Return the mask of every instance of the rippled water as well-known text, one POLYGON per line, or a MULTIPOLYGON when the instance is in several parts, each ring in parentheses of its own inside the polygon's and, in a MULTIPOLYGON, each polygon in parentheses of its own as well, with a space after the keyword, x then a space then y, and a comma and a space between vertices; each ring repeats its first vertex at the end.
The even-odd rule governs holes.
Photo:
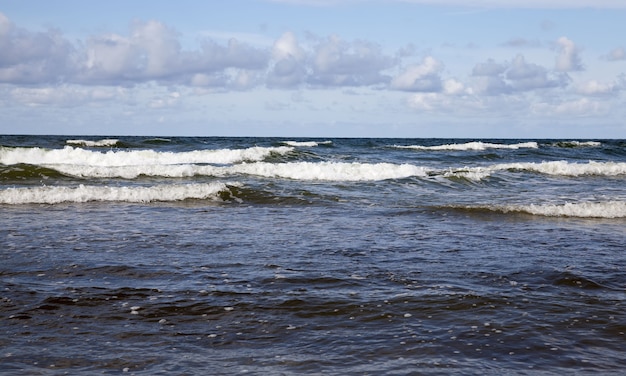
MULTIPOLYGON (((434 140, 331 140, 325 144, 284 143, 280 140, 232 139, 207 141, 209 150, 249 150, 253 147, 294 149, 243 162, 177 162, 175 168, 214 168, 209 174, 169 177, 170 163, 159 167, 164 173, 123 178, 110 173, 121 166, 128 170, 137 166, 118 162, 92 169, 90 178, 76 172, 89 170, 77 160, 72 163, 3 160, 3 151, 33 153, 19 148, 42 146, 46 150, 89 151, 116 159, 118 151, 143 152, 136 139, 125 140, 127 146, 64 144, 66 139, 105 143, 102 138, 61 137, 42 140, 32 137, 25 140, 1 139, 0 160, 2 182, 0 212, 0 318, 4 334, 0 339, 0 366, 6 375, 108 374, 381 374, 620 374, 626 367, 626 253, 626 223, 619 206, 626 200, 622 167, 626 159, 623 143, 613 141, 596 144, 537 142, 537 147, 475 149, 466 141, 434 140), (211 186, 205 198, 165 199, 173 185, 211 186), (402 142, 403 146, 457 145, 444 150, 386 147, 402 142), (385 178, 404 164, 411 165, 409 177, 385 178), (553 162, 561 172, 549 173, 544 162, 553 162), (159 199, 139 200, 140 189, 159 199), (498 164, 527 163, 516 168, 498 168, 498 164), (598 171, 578 173, 593 166, 598 171)), ((173 146, 171 140, 156 140, 150 150, 175 154, 178 159, 208 140, 184 140, 173 146)), ((513 140, 494 145, 519 145, 535 141, 513 140)))

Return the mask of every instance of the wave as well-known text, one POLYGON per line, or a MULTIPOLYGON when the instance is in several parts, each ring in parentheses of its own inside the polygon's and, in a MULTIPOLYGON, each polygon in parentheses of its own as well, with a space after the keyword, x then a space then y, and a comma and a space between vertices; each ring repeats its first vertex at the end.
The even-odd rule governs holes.
POLYGON ((103 153, 71 148, 51 150, 37 149, 14 149, 12 153, 0 148, 0 163, 8 166, 0 170, 0 179, 14 179, 53 176, 55 172, 67 176, 82 178, 115 178, 134 179, 142 176, 176 178, 199 176, 221 177, 239 174, 310 181, 372 181, 413 177, 432 177, 457 178, 480 181, 502 171, 517 172, 527 172, 566 177, 591 176, 603 176, 607 177, 626 175, 626 162, 602 162, 574 163, 565 161, 509 163, 486 166, 437 169, 410 164, 341 162, 296 162, 274 163, 257 161, 249 162, 244 160, 262 159, 276 152, 284 153, 293 150, 288 147, 276 148, 256 148, 228 150, 183 152, 178 153, 146 151, 112 151, 103 153), (228 165, 234 162, 243 162, 239 164, 228 165))
POLYGON ((333 141, 282 141, 283 144, 294 147, 315 147, 321 145, 331 145, 333 141))
POLYGON ((534 149, 539 148, 537 142, 529 142, 513 144, 498 144, 482 142, 476 141, 478 142, 471 142, 460 144, 448 144, 432 146, 412 145, 402 146, 404 145, 392 145, 393 148, 432 151, 465 151, 469 150, 480 151, 490 149, 509 149, 532 148, 534 149))
POLYGON ((227 164, 245 161, 260 161, 275 153, 283 155, 293 151, 293 147, 253 147, 241 149, 197 150, 185 152, 160 152, 152 150, 117 151, 112 150, 105 152, 88 150, 67 146, 62 149, 26 148, 20 147, 14 148, 0 147, 0 164, 8 165, 19 164, 46 165, 50 166, 59 165, 106 166, 169 165, 191 163, 204 163, 227 164))
POLYGON ((4 166, 0 164, 0 182, 4 182, 15 181, 15 182, 26 181, 30 179, 40 179, 59 178, 63 176, 59 171, 53 169, 40 166, 36 166, 27 164, 20 164, 4 166))
POLYGON ((66 140, 66 144, 70 145, 74 145, 90 147, 110 147, 115 146, 119 143, 119 139, 104 139, 96 141, 77 139, 72 139, 70 140, 66 140))
POLYGON ((519 163, 499 164, 492 167, 493 170, 519 170, 535 172, 549 175, 572 176, 592 175, 607 176, 614 176, 626 174, 626 163, 622 162, 599 162, 591 161, 587 163, 573 163, 565 161, 549 161, 551 162, 531 163, 519 163))
POLYGON ((168 138, 154 137, 155 138, 150 138, 143 141, 143 143, 152 144, 164 144, 171 143, 172 141, 172 140, 168 138))
POLYGON ((552 144, 554 146, 565 148, 586 147, 595 147, 600 146, 603 144, 601 142, 593 141, 559 141, 552 144))
POLYGON ((606 218, 610 219, 621 218, 626 218, 626 201, 604 201, 602 202, 587 202, 556 204, 541 204, 519 205, 491 206, 475 206, 453 207, 454 209, 473 210, 484 210, 505 213, 524 213, 538 216, 557 217, 597 218, 606 218))
POLYGON ((599 162, 591 161, 587 163, 575 163, 564 161, 536 162, 498 164, 484 167, 467 167, 456 169, 450 169, 443 172, 444 177, 463 177, 472 180, 478 181, 490 177, 494 173, 501 171, 518 171, 539 173, 547 175, 571 177, 586 176, 615 176, 626 175, 626 163, 622 162, 599 162))
POLYGON ((195 165, 191 164, 171 165, 167 166, 159 165, 127 166, 88 166, 66 165, 47 166, 65 175, 84 178, 116 178, 133 179, 143 176, 177 178, 200 176, 222 177, 240 174, 264 177, 281 178, 308 181, 375 181, 427 176, 431 171, 427 168, 408 164, 374 163, 376 164, 359 163, 319 162, 321 163, 305 162, 275 163, 260 162, 245 163, 229 166, 195 165))
POLYGON ((8 188, 0 191, 0 204, 55 204, 67 202, 74 203, 79 203, 95 201, 108 202, 120 202, 143 203, 161 201, 180 201, 188 199, 202 199, 219 200, 222 192, 228 191, 228 187, 222 183, 213 183, 201 184, 173 184, 144 187, 118 187, 85 185, 73 186, 46 186, 26 188, 8 188))
POLYGON ((306 162, 281 163, 275 164, 262 162, 250 164, 240 164, 231 168, 238 173, 267 177, 275 177, 311 181, 315 180, 326 181, 377 181, 391 179, 399 179, 417 176, 418 177, 427 176, 429 169, 409 164, 373 163, 366 163, 322 162, 318 163, 306 162))

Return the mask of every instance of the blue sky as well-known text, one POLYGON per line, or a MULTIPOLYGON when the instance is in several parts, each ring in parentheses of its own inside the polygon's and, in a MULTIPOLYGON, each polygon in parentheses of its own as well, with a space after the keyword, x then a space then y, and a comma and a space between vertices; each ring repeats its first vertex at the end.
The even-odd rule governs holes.
POLYGON ((626 138, 626 0, 309 0, 151 1, 0 0, 0 134, 263 136, 368 137, 626 138))

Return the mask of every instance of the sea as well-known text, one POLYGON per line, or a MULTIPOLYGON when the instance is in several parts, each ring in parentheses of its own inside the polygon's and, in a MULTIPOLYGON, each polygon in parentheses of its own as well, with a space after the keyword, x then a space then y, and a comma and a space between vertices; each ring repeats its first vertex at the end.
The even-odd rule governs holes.
POLYGON ((477 375, 622 375, 626 367, 626 140, 338 138, 109 137, 1 135, 0 150, 0 374, 5 375, 477 375))

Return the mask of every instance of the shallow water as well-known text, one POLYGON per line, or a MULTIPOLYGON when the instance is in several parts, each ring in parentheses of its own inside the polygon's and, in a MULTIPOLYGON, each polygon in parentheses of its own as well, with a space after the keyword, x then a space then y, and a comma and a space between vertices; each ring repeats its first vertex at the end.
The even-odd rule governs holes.
MULTIPOLYGON (((626 348, 626 225, 620 206, 626 199, 623 174, 610 169, 625 163, 624 143, 613 141, 599 145, 557 147, 539 140, 536 148, 472 150, 465 141, 433 140, 331 140, 331 144, 296 146, 285 154, 276 153, 245 163, 259 168, 242 174, 242 162, 180 162, 190 168, 207 166, 229 170, 225 173, 166 178, 160 174, 127 178, 100 175, 124 164, 94 167, 95 178, 57 172, 71 167, 48 161, 43 171, 40 164, 0 160, 5 173, 0 197, 34 197, 33 202, 0 203, 0 289, 0 318, 5 335, 0 340, 2 374, 239 374, 611 374, 619 375, 626 365, 623 355, 626 348), (205 198, 165 199, 172 184, 221 186, 205 198), (87 192, 90 187, 104 187, 116 193, 143 187, 161 192, 158 200, 140 200, 126 193, 100 200, 87 192), (561 161, 570 174, 493 167, 502 163, 533 163, 533 169, 546 161, 561 161), (464 151, 414 150, 383 146, 400 142, 409 145, 466 145, 464 151), (425 171, 408 177, 380 178, 404 163, 425 171), (73 193, 43 204, 58 191, 43 191, 39 180, 73 193), (466 178, 460 169, 487 168, 489 176, 466 178), (601 173, 572 174, 590 163, 602 163, 601 173), (268 176, 263 172, 272 167, 301 177, 268 176), (18 167, 38 176, 25 177, 18 167), (531 204, 543 211, 532 214, 531 204), (20 195, 6 193, 20 188, 20 195)), ((282 147, 280 140, 236 139, 184 139, 157 143, 156 151, 182 153, 199 149, 200 144, 212 150, 282 147)), ((145 150, 135 137, 122 146, 84 146, 93 153, 145 150)), ((64 150, 64 138, 45 139, 47 149, 64 150)), ((502 144, 515 145, 535 141, 513 139, 502 144)), ((11 148, 22 147, 3 139, 1 144, 11 148)), ((86 167, 75 161, 76 171, 86 167)))

